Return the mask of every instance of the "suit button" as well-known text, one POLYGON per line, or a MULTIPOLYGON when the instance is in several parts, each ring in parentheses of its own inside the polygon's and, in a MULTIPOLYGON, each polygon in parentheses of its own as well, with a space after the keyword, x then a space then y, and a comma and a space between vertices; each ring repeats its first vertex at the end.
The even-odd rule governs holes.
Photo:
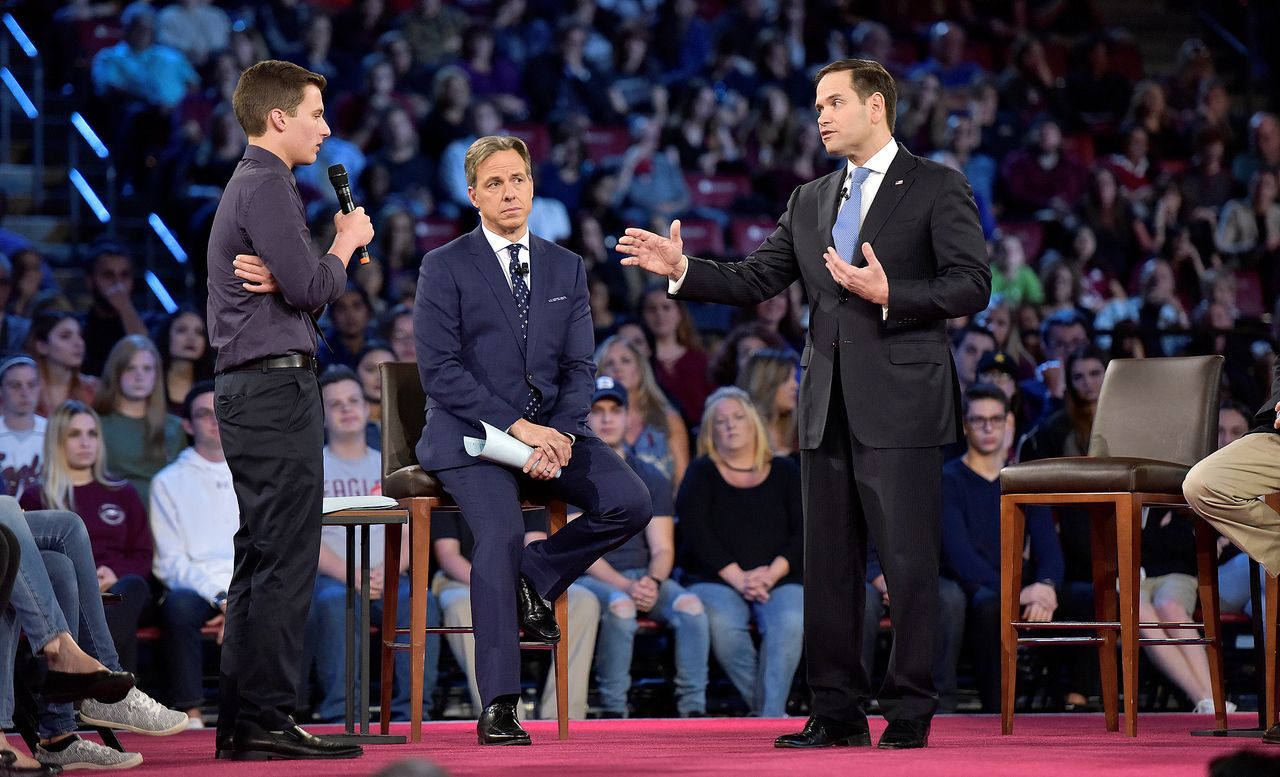
POLYGON ((526 380, 530 382, 534 381, 534 377, 531 373, 526 375, 526 380))
POLYGON ((837 339, 832 341, 832 346, 833 350, 837 348, 838 347, 838 343, 837 339))

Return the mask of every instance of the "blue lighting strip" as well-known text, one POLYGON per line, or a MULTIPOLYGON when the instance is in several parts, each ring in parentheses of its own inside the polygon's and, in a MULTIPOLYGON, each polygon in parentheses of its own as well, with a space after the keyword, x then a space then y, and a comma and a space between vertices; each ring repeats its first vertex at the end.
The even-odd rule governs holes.
POLYGON ((3 17, 4 24, 22 49, 28 58, 35 59, 38 55, 38 50, 14 17, 10 14, 6 13, 3 17))
POLYGON ((111 215, 99 197, 77 169, 73 168, 69 172, 69 179, 92 210, 100 222, 104 224, 110 221, 111 215))
POLYGON ((0 77, 13 95, 26 115, 28 119, 36 119, 39 115, 37 108, 18 82, 16 78, 8 68, 0 68, 0 77))
POLYGON ((79 132, 96 155, 101 159, 106 159, 109 155, 108 149, 83 116, 78 112, 73 112, 71 116, 71 123, 79 132))
POLYGON ((175 237, 157 213, 151 213, 148 218, 148 222, 156 234, 178 263, 183 264, 187 262, 188 256, 175 237))
POLYGON ((157 276, 152 271, 148 270, 145 275, 145 279, 148 285, 159 301, 165 309, 167 313, 172 314, 178 310, 178 306, 171 295, 157 276))

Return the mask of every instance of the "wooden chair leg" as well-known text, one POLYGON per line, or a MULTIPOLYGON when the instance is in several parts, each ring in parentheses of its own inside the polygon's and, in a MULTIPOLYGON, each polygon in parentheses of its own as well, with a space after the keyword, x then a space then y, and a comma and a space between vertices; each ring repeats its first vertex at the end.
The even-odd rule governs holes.
MULTIPOLYGON (((1095 621, 1112 622, 1117 621, 1117 605, 1115 591, 1117 573, 1116 564, 1116 550, 1115 511, 1101 507, 1093 507, 1089 509, 1095 621)), ((1098 644, 1101 690, 1106 730, 1114 732, 1119 730, 1118 702, 1119 692, 1117 673, 1116 642, 1117 633, 1113 628, 1099 629, 1098 635, 1102 639, 1098 644)))
MULTIPOLYGON (((397 574, 384 588, 384 601, 381 630, 381 653, 380 734, 389 734, 395 668, 393 644, 397 643, 397 615, 399 582, 397 574)), ((384 570, 398 570, 400 560, 402 540, 402 525, 392 524, 386 527, 385 540, 384 570)))
POLYGON ((1267 696, 1266 701, 1268 727, 1277 724, 1277 699, 1280 695, 1280 674, 1277 670, 1277 645, 1280 640, 1280 581, 1267 573, 1264 568, 1263 573, 1266 579, 1264 598, 1266 645, 1265 675, 1267 696))
POLYGON ((1216 534, 1204 520, 1196 517, 1194 531, 1199 582, 1199 593, 1205 636, 1209 641, 1206 650, 1209 667, 1217 728, 1224 731, 1227 726, 1226 715, 1221 630, 1220 605, 1217 575, 1217 561, 1216 534))
POLYGON ((411 579, 410 584, 411 613, 410 638, 410 715, 411 725, 410 740, 415 743, 421 742, 423 690, 425 667, 427 612, 427 598, 429 587, 430 527, 432 500, 417 498, 410 500, 411 579))
POLYGON ((561 594, 555 601, 555 617, 561 631, 561 638, 554 650, 554 666, 556 693, 556 708, 558 727, 558 739, 567 740, 569 736, 569 664, 570 625, 568 615, 568 592, 561 594))
MULTIPOLYGON (((569 718, 569 692, 568 688, 569 670, 569 646, 570 642, 568 608, 568 595, 565 591, 554 602, 555 617, 561 632, 561 638, 553 653, 553 665, 556 689, 558 736, 560 740, 567 740, 569 736, 568 722, 569 718)), ((552 500, 547 505, 549 533, 554 534, 565 527, 567 521, 567 506, 563 501, 552 500)))
POLYGON ((1118 497, 1116 514, 1117 560, 1119 579, 1122 667, 1126 735, 1137 737, 1137 692, 1138 686, 1140 569, 1141 561, 1141 523, 1142 501, 1129 493, 1118 497))
POLYGON ((1017 629, 1012 625, 1019 617, 1019 599, 1021 576, 1021 563, 1025 532, 1025 507, 1009 497, 1001 497, 1001 719, 1002 735, 1012 734, 1015 708, 1018 640, 1017 629))

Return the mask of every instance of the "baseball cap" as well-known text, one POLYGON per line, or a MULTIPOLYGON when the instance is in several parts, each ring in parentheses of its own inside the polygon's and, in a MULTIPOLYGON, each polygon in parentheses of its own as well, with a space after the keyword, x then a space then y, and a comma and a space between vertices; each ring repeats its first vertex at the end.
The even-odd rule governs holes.
POLYGON ((1017 368, 1013 359, 1003 351, 988 351, 980 359, 975 373, 980 375, 986 372, 995 371, 1003 371, 1013 379, 1017 380, 1017 368))
POLYGON ((26 365, 38 369, 37 365, 33 358, 25 354, 16 354, 6 358, 0 362, 0 380, 2 380, 5 373, 14 366, 26 365))
POLYGON ((592 404, 602 399, 612 399, 625 408, 628 404, 626 388, 609 376, 601 376, 596 379, 595 390, 591 399, 592 404))

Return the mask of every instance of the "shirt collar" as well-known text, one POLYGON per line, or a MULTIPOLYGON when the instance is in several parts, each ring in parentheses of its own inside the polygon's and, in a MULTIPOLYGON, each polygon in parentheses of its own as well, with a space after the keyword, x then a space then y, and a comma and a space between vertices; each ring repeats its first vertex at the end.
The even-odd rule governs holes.
POLYGON ((495 254, 502 254, 501 258, 507 259, 506 251, 513 242, 521 245, 523 249, 521 259, 527 259, 531 256, 530 245, 530 233, 527 227, 521 237, 517 240, 513 241, 497 234, 489 229, 481 222, 482 232, 495 254))
MULTIPOLYGON (((873 172, 884 175, 895 158, 898 151, 898 143, 890 137, 889 142, 872 156, 861 166, 869 169, 873 172)), ((858 166, 850 159, 847 164, 846 178, 853 175, 853 170, 858 166)))
POLYGON ((282 177, 293 180, 293 172, 282 159, 272 152, 260 146, 249 144, 246 148, 243 158, 258 162, 277 173, 282 177))

